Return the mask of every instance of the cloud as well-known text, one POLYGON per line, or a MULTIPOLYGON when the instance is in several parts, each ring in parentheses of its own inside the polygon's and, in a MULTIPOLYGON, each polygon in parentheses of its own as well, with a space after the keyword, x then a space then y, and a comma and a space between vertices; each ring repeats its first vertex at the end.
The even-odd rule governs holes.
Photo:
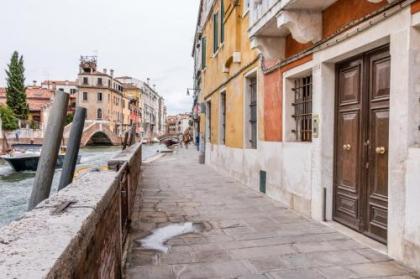
MULTIPOLYGON (((191 111, 192 98, 186 95, 186 88, 192 86, 193 61, 190 56, 194 33, 199 0, 167 1, 124 0, 50 0, 37 1, 28 0, 3 0, 0 21, 0 36, 3 40, 0 46, 0 69, 5 68, 13 51, 17 50, 24 55, 25 61, 27 83, 48 79, 76 79, 80 55, 98 54, 99 68, 113 68, 117 75, 130 75, 144 80, 150 77, 165 98, 169 113, 191 111)), ((4 71, 0 70, 0 86, 5 84, 4 71)))

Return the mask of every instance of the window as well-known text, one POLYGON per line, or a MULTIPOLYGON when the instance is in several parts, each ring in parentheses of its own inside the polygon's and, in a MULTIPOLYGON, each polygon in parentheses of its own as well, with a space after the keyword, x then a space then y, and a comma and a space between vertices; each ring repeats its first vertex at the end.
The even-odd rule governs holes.
POLYGON ((220 98, 221 102, 220 103, 220 130, 220 142, 221 144, 225 144, 226 134, 226 92, 222 92, 220 98))
POLYGON ((256 148, 257 146, 257 81, 256 77, 252 77, 254 78, 250 78, 249 87, 250 85, 250 104, 249 102, 250 117, 249 121, 251 134, 250 135, 250 140, 251 148, 256 148))
POLYGON ((202 64, 202 69, 206 68, 206 57, 207 53, 206 55, 207 46, 206 44, 207 42, 205 37, 202 37, 201 40, 201 54, 202 58, 201 56, 202 64))
POLYGON ((216 53, 218 49, 219 45, 219 27, 218 20, 219 18, 218 13, 215 13, 213 16, 213 53, 216 53))
POLYGON ((292 89, 294 93, 294 103, 292 104, 294 108, 294 114, 292 117, 294 118, 296 125, 296 129, 291 131, 296 135, 296 140, 306 142, 312 142, 312 76, 305 76, 307 77, 295 79, 294 88, 292 89))
POLYGON ((102 86, 103 85, 102 78, 98 78, 97 80, 97 84, 98 86, 102 86))
POLYGON ((212 119, 211 114, 211 101, 208 101, 207 104, 207 111, 206 109, 207 115, 207 138, 210 143, 211 141, 211 130, 212 126, 211 123, 212 119))
POLYGON ((97 119, 100 120, 102 119, 102 109, 98 109, 97 112, 97 119))
POLYGON ((221 0, 221 4, 220 17, 220 42, 223 43, 224 41, 225 36, 224 15, 225 11, 224 6, 224 0, 221 0))
POLYGON ((76 93, 76 89, 72 88, 74 89, 70 89, 70 94, 75 94, 76 93))
POLYGON ((83 92, 83 101, 88 101, 88 93, 87 92, 83 92))
POLYGON ((87 77, 83 77, 83 85, 88 85, 88 78, 87 77))
POLYGON ((245 105, 244 109, 245 115, 245 123, 244 136, 245 148, 257 149, 257 76, 256 71, 247 75, 245 82, 245 105))
POLYGON ((59 88, 58 91, 64 92, 64 88, 59 88))
POLYGON ((250 6, 250 0, 244 0, 244 11, 245 15, 249 10, 250 6))
POLYGON ((97 95, 97 100, 98 102, 102 102, 103 100, 103 94, 100 92, 98 92, 97 95))

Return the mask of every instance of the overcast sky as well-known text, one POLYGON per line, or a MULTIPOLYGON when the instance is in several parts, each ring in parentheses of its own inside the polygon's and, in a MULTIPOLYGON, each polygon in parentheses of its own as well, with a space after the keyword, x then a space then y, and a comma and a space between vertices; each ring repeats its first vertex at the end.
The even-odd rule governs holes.
POLYGON ((63 80, 76 80, 80 55, 98 55, 98 68, 113 68, 116 75, 128 75, 144 80, 148 77, 156 84, 159 92, 166 100, 169 114, 191 111, 192 98, 186 95, 186 88, 192 86, 193 63, 191 52, 199 0, 165 1, 139 0, 1 0, 0 31, 0 86, 5 86, 5 75, 4 71, 12 53, 15 49, 25 57, 26 81, 29 85, 34 80, 40 81, 48 79, 63 80))

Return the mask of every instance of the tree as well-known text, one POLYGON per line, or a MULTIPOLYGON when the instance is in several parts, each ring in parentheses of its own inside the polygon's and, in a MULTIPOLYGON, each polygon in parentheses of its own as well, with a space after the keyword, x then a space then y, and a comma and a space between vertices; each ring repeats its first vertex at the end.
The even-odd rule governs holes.
POLYGON ((18 121, 13 112, 9 107, 0 105, 0 118, 2 122, 2 129, 7 130, 14 130, 18 128, 18 121))
POLYGON ((16 50, 12 55, 10 63, 6 71, 7 79, 6 77, 7 85, 6 91, 7 97, 7 104, 11 109, 17 118, 23 120, 27 119, 29 113, 29 109, 26 100, 26 92, 24 72, 25 70, 24 65, 23 56, 19 56, 19 54, 16 50))

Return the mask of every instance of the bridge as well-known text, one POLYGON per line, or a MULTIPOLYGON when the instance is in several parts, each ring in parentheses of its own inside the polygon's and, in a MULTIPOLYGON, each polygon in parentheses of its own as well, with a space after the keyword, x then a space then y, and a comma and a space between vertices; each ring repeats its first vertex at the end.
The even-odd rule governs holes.
MULTIPOLYGON (((81 147, 89 145, 121 145, 122 141, 122 137, 117 135, 111 130, 109 126, 110 126, 108 121, 92 120, 86 120, 85 125, 82 136, 81 143, 81 147)), ((65 127, 63 135, 65 145, 68 141, 72 124, 70 124, 65 127)))

